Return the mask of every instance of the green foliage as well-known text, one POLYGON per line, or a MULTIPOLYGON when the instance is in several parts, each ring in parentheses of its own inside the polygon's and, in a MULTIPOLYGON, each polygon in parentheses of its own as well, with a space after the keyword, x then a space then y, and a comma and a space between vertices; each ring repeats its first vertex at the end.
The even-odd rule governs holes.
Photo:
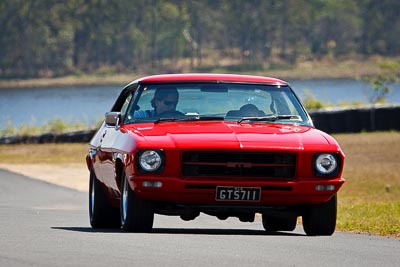
POLYGON ((392 72, 399 73, 400 73, 400 61, 398 60, 391 60, 387 59, 379 63, 379 67, 384 70, 388 70, 392 72))
POLYGON ((115 70, 113 69, 116 69, 111 66, 104 66, 106 65, 99 67, 96 71, 96 75, 101 77, 106 76, 110 76, 114 74, 115 74, 115 70))
POLYGON ((0 132, 0 137, 5 136, 31 136, 45 133, 60 134, 69 131, 76 131, 83 130, 96 129, 100 126, 103 121, 103 119, 95 122, 91 125, 83 123, 67 123, 61 119, 59 118, 47 122, 42 126, 33 126, 36 124, 33 122, 27 125, 21 125, 17 127, 12 123, 10 119, 6 119, 6 126, 0 132))
POLYGON ((47 123, 44 127, 44 129, 48 129, 48 132, 58 134, 64 132, 68 127, 63 120, 59 119, 55 119, 54 121, 47 123))
POLYGON ((388 235, 398 237, 400 237, 400 226, 399 222, 400 214, 400 201, 395 202, 379 203, 368 203, 368 202, 356 205, 345 204, 338 207, 338 216, 337 227, 339 230, 363 232, 368 233, 373 233, 381 235, 388 235))
POLYGON ((307 110, 320 109, 326 107, 326 105, 320 101, 315 98, 309 90, 304 90, 304 93, 305 97, 303 101, 303 103, 304 105, 307 110))
POLYGON ((7 118, 4 129, 0 131, 0 136, 11 136, 16 135, 17 131, 15 127, 9 118, 8 120, 7 118))
POLYGON ((338 106, 341 107, 361 107, 366 105, 367 104, 361 101, 354 101, 350 102, 344 101, 342 101, 338 103, 338 106))
POLYGON ((252 1, 230 0, 213 1, 181 0, 118 0, 106 1, 92 0, 40 1, 21 0, 17 1, 0 1, 0 78, 54 77, 69 74, 92 73, 134 72, 139 73, 179 72, 186 70, 212 69, 226 66, 237 65, 228 68, 243 70, 263 70, 267 66, 291 66, 305 59, 342 56, 359 54, 393 56, 398 55, 400 32, 398 11, 400 7, 400 2, 393 0, 376 1, 367 0, 360 4, 353 1, 321 0, 313 1, 302 0, 294 1, 252 1))
POLYGON ((386 96, 390 93, 391 89, 390 85, 398 81, 398 77, 392 74, 380 74, 382 75, 377 75, 363 78, 365 81, 369 82, 371 86, 371 90, 368 95, 369 102, 372 104, 381 103, 385 103, 386 101, 386 96))

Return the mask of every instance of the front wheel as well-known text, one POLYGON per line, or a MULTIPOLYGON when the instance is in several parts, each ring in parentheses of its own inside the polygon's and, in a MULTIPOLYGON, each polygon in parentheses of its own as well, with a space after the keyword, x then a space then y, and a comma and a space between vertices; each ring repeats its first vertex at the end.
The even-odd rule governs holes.
POLYGON ((120 222, 119 218, 120 216, 118 207, 117 209, 109 205, 107 198, 102 188, 100 183, 95 174, 93 168, 90 172, 89 195, 89 215, 90 223, 93 228, 120 228, 120 222))
POLYGON ((302 217, 303 221, 303 227, 306 234, 310 236, 314 236, 319 235, 328 236, 333 234, 335 230, 336 225, 337 205, 337 195, 335 194, 328 202, 321 204, 308 206, 304 212, 302 217))
POLYGON ((154 217, 154 213, 152 204, 145 200, 138 199, 135 194, 130 187, 128 180, 124 174, 122 178, 121 207, 120 206, 121 214, 121 221, 122 229, 127 232, 150 232, 153 226, 154 217))

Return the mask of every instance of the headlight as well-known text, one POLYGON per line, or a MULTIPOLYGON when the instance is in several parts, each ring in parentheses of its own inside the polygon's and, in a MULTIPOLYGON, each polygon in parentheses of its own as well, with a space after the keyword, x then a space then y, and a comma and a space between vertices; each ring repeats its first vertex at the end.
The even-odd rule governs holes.
POLYGON ((157 150, 144 150, 139 153, 138 160, 139 165, 141 169, 145 172, 151 172, 160 171, 162 167, 164 162, 163 157, 164 159, 163 154, 161 151, 157 150))
POLYGON ((317 177, 318 176, 335 176, 337 173, 339 164, 338 159, 336 154, 328 153, 321 153, 316 155, 314 158, 314 165, 317 177))

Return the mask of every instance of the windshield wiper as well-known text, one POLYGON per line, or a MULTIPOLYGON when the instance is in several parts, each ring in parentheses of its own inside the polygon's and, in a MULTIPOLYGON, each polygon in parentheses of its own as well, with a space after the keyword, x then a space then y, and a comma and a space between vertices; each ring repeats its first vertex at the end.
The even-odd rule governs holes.
POLYGON ((206 121, 213 121, 224 120, 224 117, 222 116, 192 116, 194 117, 189 117, 188 120, 193 119, 191 120, 206 121))
POLYGON ((171 118, 166 117, 162 117, 156 120, 154 123, 165 122, 184 121, 209 121, 224 120, 224 117, 216 116, 199 116, 195 115, 197 116, 178 117, 169 117, 171 118))
POLYGON ((158 118, 154 123, 167 122, 179 121, 183 119, 180 118, 166 117, 160 117, 162 118, 158 118))
POLYGON ((245 117, 241 118, 236 122, 239 123, 240 123, 244 121, 274 121, 272 122, 279 120, 300 120, 301 122, 301 117, 297 115, 272 115, 270 116, 251 117, 245 117))

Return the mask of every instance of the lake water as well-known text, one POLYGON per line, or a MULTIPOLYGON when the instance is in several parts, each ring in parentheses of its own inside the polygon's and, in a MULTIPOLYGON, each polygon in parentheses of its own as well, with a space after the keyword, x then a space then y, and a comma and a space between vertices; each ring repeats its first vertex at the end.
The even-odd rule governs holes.
MULTIPOLYGON (((50 121, 60 118, 67 123, 71 123, 78 122, 91 125, 102 119, 105 112, 109 111, 124 85, 119 86, 68 87, 0 89, 0 130, 6 128, 6 122, 9 121, 16 127, 20 125, 29 125, 40 126, 50 121)), ((300 98, 304 99, 306 91, 310 92, 315 98, 325 103, 329 102, 336 105, 342 102, 352 103, 356 101, 368 103, 368 92, 372 90, 369 84, 361 81, 346 79, 327 79, 323 80, 287 80, 300 98)), ((392 90, 386 99, 388 103, 395 104, 400 104, 400 83, 396 83, 391 86, 392 90)))

